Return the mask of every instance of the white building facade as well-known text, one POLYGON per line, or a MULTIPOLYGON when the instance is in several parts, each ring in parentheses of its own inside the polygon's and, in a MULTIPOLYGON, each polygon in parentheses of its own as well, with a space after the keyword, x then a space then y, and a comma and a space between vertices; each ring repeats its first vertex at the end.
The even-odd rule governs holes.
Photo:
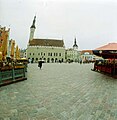
POLYGON ((65 51, 64 42, 63 40, 51 39, 35 39, 34 37, 34 33, 36 28, 35 25, 36 17, 34 17, 33 23, 31 27, 30 28, 30 35, 29 42, 27 48, 27 58, 32 62, 38 62, 40 60, 44 60, 46 62, 51 63, 60 62, 64 62, 65 60, 65 51))
POLYGON ((59 47, 45 46, 28 46, 27 51, 27 58, 34 62, 37 62, 39 60, 44 60, 44 61, 49 63, 52 62, 50 63, 60 62, 64 62, 65 60, 65 48, 59 47))

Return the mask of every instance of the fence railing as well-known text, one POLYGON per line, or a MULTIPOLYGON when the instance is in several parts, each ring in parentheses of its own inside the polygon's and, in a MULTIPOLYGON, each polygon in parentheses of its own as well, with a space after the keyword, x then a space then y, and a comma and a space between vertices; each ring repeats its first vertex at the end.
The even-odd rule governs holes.
POLYGON ((1 70, 0 73, 0 86, 1 86, 12 83, 23 80, 24 80, 28 79, 26 78, 25 67, 21 67, 23 68, 14 68, 5 70, 1 70))

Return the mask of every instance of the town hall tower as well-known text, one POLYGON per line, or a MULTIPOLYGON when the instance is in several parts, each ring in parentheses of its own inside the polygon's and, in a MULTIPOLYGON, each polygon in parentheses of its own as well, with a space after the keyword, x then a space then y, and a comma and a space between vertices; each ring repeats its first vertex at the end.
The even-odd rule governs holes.
POLYGON ((32 41, 34 37, 34 33, 36 28, 35 25, 36 19, 36 15, 33 20, 32 26, 30 28, 30 36, 29 41, 32 41))

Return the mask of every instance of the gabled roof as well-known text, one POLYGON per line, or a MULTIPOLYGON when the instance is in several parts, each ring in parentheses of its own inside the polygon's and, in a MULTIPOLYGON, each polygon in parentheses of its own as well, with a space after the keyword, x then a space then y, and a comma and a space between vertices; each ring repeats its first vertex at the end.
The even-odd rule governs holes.
POLYGON ((29 46, 47 46, 60 47, 64 47, 64 43, 63 40, 49 39, 34 39, 30 41, 29 42, 29 46))
POLYGON ((108 44, 95 49, 96 50, 117 50, 117 43, 110 43, 108 44))

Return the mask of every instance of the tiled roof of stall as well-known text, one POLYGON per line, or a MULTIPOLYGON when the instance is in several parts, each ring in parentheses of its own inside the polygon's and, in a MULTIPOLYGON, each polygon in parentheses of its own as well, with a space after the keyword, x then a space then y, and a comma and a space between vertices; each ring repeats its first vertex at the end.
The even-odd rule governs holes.
POLYGON ((104 45, 100 47, 95 49, 96 50, 117 50, 117 43, 109 43, 106 45, 104 45))

